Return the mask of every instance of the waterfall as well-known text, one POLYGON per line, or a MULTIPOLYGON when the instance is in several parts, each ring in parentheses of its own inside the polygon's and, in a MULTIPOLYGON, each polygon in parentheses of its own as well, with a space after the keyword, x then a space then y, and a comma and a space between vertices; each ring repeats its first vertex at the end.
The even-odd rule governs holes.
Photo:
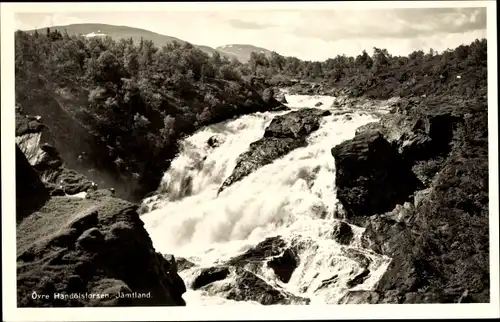
POLYGON ((261 138, 265 129, 275 116, 288 112, 256 113, 206 127, 184 140, 179 155, 172 161, 170 169, 165 173, 157 195, 144 200, 143 205, 148 211, 141 216, 158 252, 171 253, 193 262, 196 266, 179 272, 189 288, 184 297, 188 304, 257 304, 250 302, 238 302, 224 299, 225 281, 219 281, 207 291, 189 289, 192 281, 201 268, 214 266, 242 253, 268 237, 280 236, 298 250, 299 264, 286 284, 280 281, 265 264, 255 268, 254 272, 272 286, 298 296, 310 299, 310 304, 336 303, 349 290, 370 290, 386 269, 390 259, 363 248, 360 241, 363 228, 351 225, 353 237, 349 245, 341 245, 332 238, 333 229, 338 221, 336 217, 337 201, 335 187, 335 163, 330 151, 333 146, 353 137, 357 127, 378 120, 375 116, 363 112, 332 109, 333 97, 320 97, 287 95, 288 106, 294 109, 314 107, 319 100, 323 103, 316 108, 331 109, 333 114, 323 118, 319 129, 308 136, 308 145, 293 151, 272 163, 262 167, 241 180, 231 185, 217 196, 217 190, 234 169, 237 157, 248 149, 250 143, 261 138), (363 282, 353 287, 346 286, 350 280, 369 266, 369 275, 363 282), (214 147, 206 143, 212 137, 219 143, 214 147))

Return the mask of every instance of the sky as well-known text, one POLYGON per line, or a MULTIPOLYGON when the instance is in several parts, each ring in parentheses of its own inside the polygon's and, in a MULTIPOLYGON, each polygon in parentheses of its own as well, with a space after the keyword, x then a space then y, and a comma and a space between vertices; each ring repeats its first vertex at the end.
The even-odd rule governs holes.
POLYGON ((164 10, 144 12, 71 12, 37 13, 16 13, 15 28, 23 30, 79 23, 100 23, 135 27, 182 39, 194 44, 215 47, 230 44, 250 44, 272 50, 286 56, 294 56, 306 60, 323 60, 341 54, 353 56, 360 54, 364 50, 373 53, 373 47, 386 48, 392 55, 405 55, 415 50, 421 49, 427 52, 431 48, 441 51, 470 43, 478 38, 486 38, 486 8, 414 8, 348 9, 344 8, 323 10, 238 10, 168 11, 164 10))

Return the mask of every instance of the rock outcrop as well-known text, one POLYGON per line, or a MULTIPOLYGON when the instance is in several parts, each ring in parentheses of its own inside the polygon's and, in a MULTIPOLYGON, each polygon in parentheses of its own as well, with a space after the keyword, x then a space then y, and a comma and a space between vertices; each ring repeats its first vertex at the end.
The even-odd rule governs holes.
POLYGON ((176 270, 175 259, 168 260, 160 254, 155 252, 151 241, 136 211, 136 206, 116 198, 106 196, 98 199, 81 199, 65 197, 52 197, 43 207, 23 220, 17 227, 17 271, 18 305, 22 307, 107 306, 152 305, 185 305, 182 295, 185 291, 185 285, 176 270), (34 298, 33 294, 38 294, 40 298, 34 298))
POLYGON ((72 169, 68 169, 65 163, 56 148, 51 144, 43 141, 50 141, 50 134, 42 122, 37 118, 16 113, 16 144, 27 160, 32 168, 37 173, 41 180, 49 191, 51 195, 71 195, 96 189, 97 185, 92 181, 88 180, 85 176, 72 169), (42 141, 42 136, 46 139, 42 141))
POLYGON ((429 97, 422 101, 403 102, 402 106, 382 118, 380 124, 370 124, 358 130, 354 138, 332 149, 337 168, 336 181, 339 193, 338 197, 348 213, 346 220, 366 227, 362 240, 364 246, 393 259, 373 291, 368 292, 362 291, 350 292, 342 299, 341 303, 430 303, 467 302, 484 303, 489 301, 488 178, 488 129, 486 100, 479 98, 467 100, 462 97, 429 97))
POLYGON ((337 197, 350 217, 363 216, 369 216, 391 210, 399 203, 404 203, 419 186, 419 181, 405 162, 395 147, 390 144, 379 132, 372 131, 358 134, 351 140, 345 141, 332 149, 332 154, 335 158, 337 197))
POLYGON ((212 267, 204 269, 201 272, 194 280, 192 286, 193 289, 196 290, 204 286, 217 281, 225 279, 229 275, 230 271, 229 272, 229 267, 225 266, 215 266, 217 267, 212 267))
POLYGON ((48 190, 40 179, 37 173, 33 169, 24 155, 16 144, 16 153, 15 157, 16 161, 16 221, 20 221, 33 212, 43 206, 50 197, 49 191, 48 190))
MULTIPOLYGON (((215 281, 200 288, 201 289, 209 292, 213 289, 216 289, 218 295, 230 300, 239 301, 250 301, 259 303, 263 305, 290 304, 309 304, 309 299, 296 296, 288 292, 277 286, 272 286, 263 279, 255 274, 247 270, 240 267, 231 267, 227 269, 229 273, 225 279, 215 281)), ((221 268, 213 268, 218 270, 221 268)))
POLYGON ((351 227, 346 222, 342 221, 337 221, 333 231, 332 234, 333 239, 337 241, 340 244, 345 245, 349 245, 351 242, 354 236, 354 234, 351 227))
POLYGON ((277 101, 284 104, 287 104, 288 102, 286 98, 285 93, 283 91, 275 90, 275 96, 274 96, 277 101))
POLYGON ((287 88, 291 95, 331 95, 332 89, 325 83, 318 83, 312 82, 300 81, 292 84, 288 84, 287 88))
POLYGON ((265 130, 264 137, 250 144, 249 149, 238 157, 235 168, 232 173, 224 182, 219 189, 219 193, 232 184, 238 181, 263 166, 270 163, 297 148, 306 146, 307 142, 306 140, 308 135, 319 128, 321 118, 325 116, 330 115, 329 111, 311 108, 298 110, 282 115, 276 116, 265 130))
POLYGON ((299 265, 300 261, 297 255, 296 256, 297 251, 294 246, 290 245, 279 236, 267 238, 266 239, 244 253, 231 259, 227 263, 227 265, 242 267, 246 267, 251 269, 255 269, 255 265, 265 265, 272 269, 278 279, 285 283, 289 281, 294 271, 299 265))
POLYGON ((199 269, 192 283, 193 289, 199 289, 209 291, 213 288, 217 290, 217 294, 231 300, 240 301, 254 301, 264 305, 277 304, 309 304, 309 299, 295 296, 277 285, 266 280, 261 277, 263 269, 270 268, 274 273, 277 279, 284 283, 289 281, 294 271, 299 266, 299 260, 296 247, 288 243, 279 236, 267 238, 255 246, 241 254, 232 258, 217 266, 199 269))
POLYGON ((19 307, 127 306, 160 306, 185 305, 182 295, 186 290, 184 283, 177 273, 177 265, 174 256, 165 256, 155 251, 150 238, 136 210, 138 206, 114 197, 114 191, 88 189, 90 181, 76 171, 66 169, 56 149, 49 145, 41 145, 39 138, 44 127, 23 116, 16 132, 18 140, 16 147, 16 177, 17 303, 19 307), (62 178, 66 180, 54 188, 54 182, 62 178), (87 190, 88 194, 76 195, 71 194, 87 190))

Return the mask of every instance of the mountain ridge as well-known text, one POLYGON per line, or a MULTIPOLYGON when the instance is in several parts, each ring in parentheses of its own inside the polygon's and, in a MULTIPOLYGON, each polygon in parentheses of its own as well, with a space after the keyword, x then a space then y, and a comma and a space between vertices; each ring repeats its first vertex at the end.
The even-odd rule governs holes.
POLYGON ((215 49, 226 54, 234 55, 242 62, 248 62, 250 59, 251 52, 262 53, 267 57, 270 57, 272 51, 265 48, 249 44, 228 44, 226 45, 219 46, 215 48, 215 49))
POLYGON ((175 37, 162 34, 145 29, 121 25, 116 25, 97 23, 83 23, 79 24, 59 25, 57 26, 45 27, 24 31, 30 33, 38 32, 46 30, 48 28, 52 31, 56 30, 62 33, 67 31, 69 35, 79 35, 86 36, 93 33, 97 36, 101 35, 109 36, 115 40, 132 38, 135 42, 139 42, 142 37, 145 40, 150 40, 154 42, 156 46, 160 47, 174 41, 181 43, 190 43, 204 52, 211 55, 215 52, 219 52, 223 56, 227 57, 228 59, 237 58, 236 56, 229 53, 222 52, 209 46, 194 44, 188 41, 175 37))

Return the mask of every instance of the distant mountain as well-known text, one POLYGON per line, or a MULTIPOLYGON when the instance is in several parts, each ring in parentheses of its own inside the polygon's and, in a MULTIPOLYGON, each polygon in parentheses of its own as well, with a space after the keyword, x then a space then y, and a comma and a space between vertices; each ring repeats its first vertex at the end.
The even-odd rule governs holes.
POLYGON ((219 51, 226 54, 235 56, 239 60, 242 62, 247 62, 250 58, 251 52, 264 53, 268 58, 271 54, 271 51, 264 48, 246 44, 230 44, 228 45, 221 46, 214 48, 219 51))
MULTIPOLYGON (((75 24, 60 26, 54 26, 49 28, 52 30, 57 30, 63 34, 65 30, 71 35, 82 35, 88 37, 100 37, 109 36, 115 40, 131 38, 136 42, 140 41, 141 37, 145 40, 150 40, 154 42, 156 46, 160 47, 171 42, 176 41, 180 43, 186 43, 187 41, 174 37, 164 35, 143 29, 125 26, 120 26, 104 24, 75 24)), ((211 56, 217 50, 208 46, 198 45, 192 44, 211 56)), ((220 52, 221 55, 230 59, 236 56, 229 54, 231 53, 220 52)), ((45 28, 41 28, 38 31, 47 29, 45 28)), ((29 32, 33 32, 36 30, 30 30, 29 32)))

